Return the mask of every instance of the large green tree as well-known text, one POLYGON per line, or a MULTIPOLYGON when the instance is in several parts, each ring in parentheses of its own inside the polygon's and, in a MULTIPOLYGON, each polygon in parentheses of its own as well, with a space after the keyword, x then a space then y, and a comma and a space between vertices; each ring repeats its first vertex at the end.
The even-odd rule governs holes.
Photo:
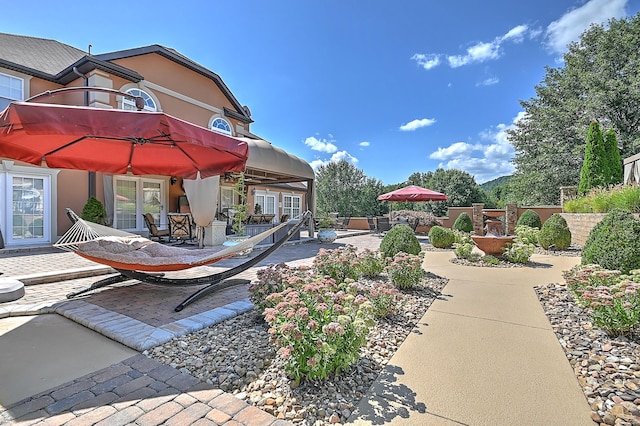
POLYGON ((316 172, 316 207, 319 214, 337 212, 341 215, 349 214, 359 217, 380 215, 384 211, 383 202, 377 201, 377 196, 383 193, 382 184, 379 180, 366 176, 364 172, 345 159, 320 166, 316 172))
POLYGON ((568 51, 564 56, 564 66, 560 68, 547 68, 543 81, 535 87, 536 97, 520 102, 524 109, 524 115, 507 134, 516 152, 514 159, 516 170, 508 188, 507 201, 515 201, 523 205, 559 203, 559 187, 577 185, 585 151, 585 135, 591 121, 595 120, 615 130, 621 145, 621 155, 625 157, 634 154, 640 146, 640 20, 640 14, 632 18, 609 21, 607 25, 593 25, 581 35, 579 41, 570 44, 568 51))

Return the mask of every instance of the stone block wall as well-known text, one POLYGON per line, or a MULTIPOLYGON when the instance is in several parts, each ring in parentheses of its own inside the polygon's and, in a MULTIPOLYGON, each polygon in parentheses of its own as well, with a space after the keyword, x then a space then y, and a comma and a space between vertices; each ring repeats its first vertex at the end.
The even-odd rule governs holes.
MULTIPOLYGON (((606 214, 604 213, 596 214, 598 213, 561 213, 561 216, 566 220, 572 235, 572 244, 583 246, 587 239, 591 229, 601 221, 606 214)), ((634 214, 635 217, 640 219, 640 215, 634 214)))

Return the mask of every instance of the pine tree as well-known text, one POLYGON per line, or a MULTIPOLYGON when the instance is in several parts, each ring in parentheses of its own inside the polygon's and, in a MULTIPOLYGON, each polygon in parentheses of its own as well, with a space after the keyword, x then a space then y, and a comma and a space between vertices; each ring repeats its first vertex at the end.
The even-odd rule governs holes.
POLYGON ((605 153, 608 164, 609 175, 607 177, 607 184, 613 185, 621 183, 623 179, 623 166, 615 132, 612 127, 605 133, 604 140, 605 153))
POLYGON ((592 121, 588 131, 584 159, 580 174, 580 181, 578 189, 578 193, 585 194, 593 188, 606 185, 609 173, 604 144, 603 136, 598 122, 592 121))

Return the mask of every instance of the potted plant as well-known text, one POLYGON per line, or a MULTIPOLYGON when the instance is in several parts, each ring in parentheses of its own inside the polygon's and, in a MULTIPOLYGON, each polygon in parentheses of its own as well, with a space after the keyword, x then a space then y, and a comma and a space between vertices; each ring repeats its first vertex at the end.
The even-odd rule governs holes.
MULTIPOLYGON (((244 231, 246 231, 245 224, 247 216, 246 198, 247 200, 246 187, 244 177, 244 173, 240 173, 233 188, 234 194, 237 197, 238 203, 234 205, 234 213, 232 221, 232 226, 233 234, 226 237, 226 241, 222 245, 231 246, 236 245, 249 238, 244 231)), ((252 246, 239 252, 233 257, 246 257, 252 250, 252 246)))
POLYGON ((254 207, 254 214, 258 215, 261 214, 262 214, 262 206, 260 204, 256 203, 254 207))
POLYGON ((337 237, 337 234, 334 228, 335 220, 327 216, 320 217, 318 224, 318 232, 317 236, 318 240, 322 243, 333 243, 337 237))

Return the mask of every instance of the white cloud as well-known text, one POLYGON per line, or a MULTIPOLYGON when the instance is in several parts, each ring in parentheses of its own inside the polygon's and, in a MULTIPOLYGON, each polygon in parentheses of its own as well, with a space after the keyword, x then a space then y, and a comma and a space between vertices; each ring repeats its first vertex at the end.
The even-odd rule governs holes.
POLYGON ((447 169, 458 169, 466 171, 475 177, 477 183, 482 183, 504 175, 513 174, 514 168, 511 162, 514 155, 514 149, 508 141, 506 131, 525 115, 521 111, 510 126, 500 124, 491 129, 485 131, 480 134, 483 143, 456 142, 447 147, 440 147, 434 152, 430 154, 429 158, 440 161, 439 167, 447 169))
POLYGON ((357 164, 359 160, 355 157, 350 154, 345 150, 336 152, 332 155, 330 159, 326 160, 318 159, 314 160, 309 163, 314 171, 318 169, 321 166, 328 164, 332 162, 338 162, 343 159, 353 164, 357 164))
POLYGON ((520 43, 524 40, 526 36, 532 37, 540 32, 536 30, 532 30, 526 25, 519 25, 509 30, 506 34, 496 37, 492 42, 479 42, 467 48, 465 55, 448 55, 447 60, 450 67, 455 68, 475 63, 481 63, 492 60, 496 60, 502 56, 502 47, 505 42, 509 42, 520 43))
POLYGON ((308 137, 304 140, 305 145, 309 146, 312 150, 329 153, 333 153, 337 151, 337 146, 332 142, 336 142, 334 140, 320 139, 316 139, 318 138, 311 136, 313 137, 308 137))
POLYGON ((416 119, 408 123, 401 125, 399 129, 402 131, 413 131, 420 128, 429 126, 434 124, 437 121, 434 119, 430 119, 424 118, 422 119, 416 119))
POLYGON ((360 142, 359 145, 361 147, 368 147, 370 146, 370 142, 366 141, 362 141, 364 142, 360 142))
POLYGON ((599 24, 604 23, 611 18, 620 18, 626 16, 625 7, 629 0, 590 0, 580 7, 570 10, 557 20, 549 24, 546 31, 546 43, 548 47, 552 52, 560 54, 566 52, 568 44, 573 41, 577 41, 584 30, 588 28, 590 24, 595 23, 599 24))
POLYGON ((499 83, 499 79, 495 77, 493 77, 483 80, 483 81, 476 84, 476 86, 487 86, 494 85, 499 83))
POLYGON ((502 41, 512 40, 516 43, 519 43, 523 41, 528 29, 527 25, 518 25, 510 30, 502 37, 502 41))
POLYGON ((426 70, 429 70, 439 65, 440 63, 440 55, 434 54, 421 54, 415 53, 410 59, 414 60, 421 66, 426 70))

